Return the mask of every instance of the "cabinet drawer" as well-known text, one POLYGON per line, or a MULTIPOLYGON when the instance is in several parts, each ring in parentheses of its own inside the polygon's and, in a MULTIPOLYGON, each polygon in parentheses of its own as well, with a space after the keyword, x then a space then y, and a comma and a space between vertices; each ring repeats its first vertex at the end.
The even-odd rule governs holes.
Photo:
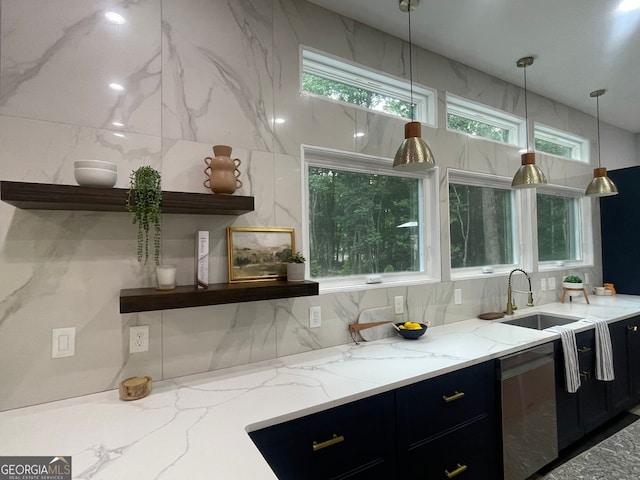
POLYGON ((498 476, 497 440, 494 434, 495 430, 488 417, 484 417, 449 433, 413 448, 401 455, 399 461, 401 475, 397 477, 406 480, 418 479, 425 480, 435 480, 453 478, 457 480, 495 480, 498 476))
POLYGON ((367 478, 367 471, 393 478, 396 467, 395 440, 395 404, 393 391, 372 397, 250 433, 251 437, 280 480, 295 479, 367 478))
POLYGON ((397 395, 399 445, 401 449, 413 445, 445 430, 484 414, 489 414, 493 419, 495 406, 495 370, 493 361, 474 366, 399 389, 397 395))

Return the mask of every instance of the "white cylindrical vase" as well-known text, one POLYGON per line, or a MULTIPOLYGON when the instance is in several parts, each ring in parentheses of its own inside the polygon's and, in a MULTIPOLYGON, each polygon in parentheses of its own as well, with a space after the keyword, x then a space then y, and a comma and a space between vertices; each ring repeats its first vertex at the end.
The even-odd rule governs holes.
POLYGON ((156 267, 157 283, 156 290, 170 290, 175 289, 176 267, 175 265, 159 265, 156 267))

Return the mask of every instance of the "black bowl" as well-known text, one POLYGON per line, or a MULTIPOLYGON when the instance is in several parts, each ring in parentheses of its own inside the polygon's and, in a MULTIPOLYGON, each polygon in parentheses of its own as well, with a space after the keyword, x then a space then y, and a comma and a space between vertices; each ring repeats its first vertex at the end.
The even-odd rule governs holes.
MULTIPOLYGON (((421 323, 419 324, 423 327, 419 330, 412 330, 404 329, 396 330, 397 333, 406 339, 417 339, 425 333, 427 329, 427 325, 421 323)), ((404 324, 404 322, 394 324, 398 327, 404 324)))

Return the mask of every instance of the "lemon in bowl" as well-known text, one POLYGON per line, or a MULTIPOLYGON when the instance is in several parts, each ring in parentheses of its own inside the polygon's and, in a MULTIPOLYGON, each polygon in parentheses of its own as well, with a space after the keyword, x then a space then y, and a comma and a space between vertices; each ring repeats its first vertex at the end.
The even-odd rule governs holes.
POLYGON ((406 322, 395 323, 396 330, 403 338, 408 339, 416 339, 422 336, 426 331, 427 325, 421 323, 408 321, 406 322))

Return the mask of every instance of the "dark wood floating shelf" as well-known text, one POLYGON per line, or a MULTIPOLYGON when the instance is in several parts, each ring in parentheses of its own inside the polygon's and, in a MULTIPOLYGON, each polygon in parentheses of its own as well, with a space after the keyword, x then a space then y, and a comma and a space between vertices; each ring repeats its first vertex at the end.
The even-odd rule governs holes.
MULTIPOLYGON (((0 200, 22 209, 67 210, 127 212, 125 204, 128 189, 96 187, 5 181, 0 181, 0 200)), ((209 193, 190 193, 163 191, 162 196, 162 212, 170 214, 236 215, 240 215, 254 210, 254 196, 220 195, 209 193)))
POLYGON ((124 289, 120 291, 120 313, 128 313, 204 306, 211 305, 237 303, 295 297, 319 295, 319 284, 313 281, 291 282, 281 281, 268 281, 209 284, 208 290, 198 290, 194 285, 178 286, 174 290, 164 291, 159 291, 152 288, 144 288, 124 289))

